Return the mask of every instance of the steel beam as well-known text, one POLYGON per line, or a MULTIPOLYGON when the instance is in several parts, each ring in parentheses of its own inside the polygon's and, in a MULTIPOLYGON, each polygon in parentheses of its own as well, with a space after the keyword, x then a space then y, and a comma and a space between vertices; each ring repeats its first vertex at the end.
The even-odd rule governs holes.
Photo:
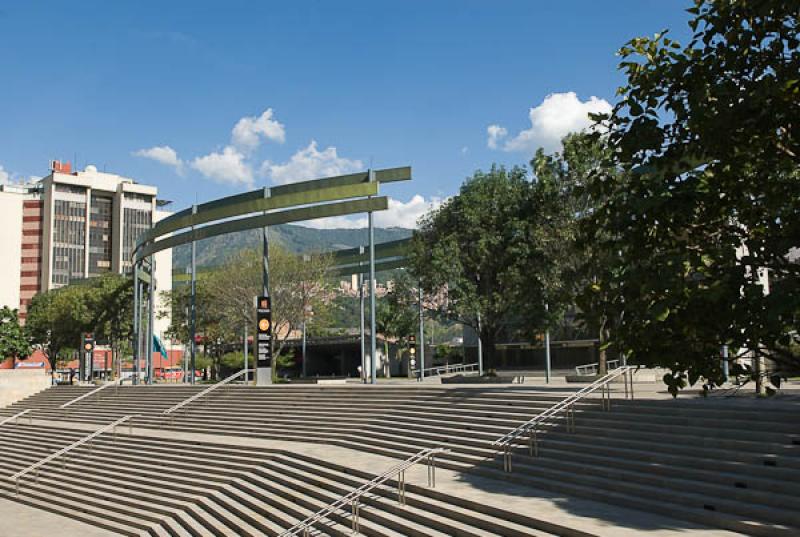
POLYGON ((328 217, 383 210, 388 209, 388 197, 374 197, 365 199, 331 203, 293 209, 233 220, 206 226, 171 236, 153 243, 149 243, 135 252, 134 261, 140 260, 157 252, 194 241, 235 232, 287 223, 328 217))

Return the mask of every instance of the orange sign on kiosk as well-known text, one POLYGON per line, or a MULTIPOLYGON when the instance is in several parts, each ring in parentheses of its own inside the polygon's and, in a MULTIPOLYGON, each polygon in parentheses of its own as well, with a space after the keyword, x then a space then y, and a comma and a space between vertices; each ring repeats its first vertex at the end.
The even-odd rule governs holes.
POLYGON ((271 301, 269 296, 259 296, 256 301, 256 314, 257 322, 256 343, 257 367, 262 368, 266 368, 271 367, 272 355, 272 334, 271 311, 271 301))

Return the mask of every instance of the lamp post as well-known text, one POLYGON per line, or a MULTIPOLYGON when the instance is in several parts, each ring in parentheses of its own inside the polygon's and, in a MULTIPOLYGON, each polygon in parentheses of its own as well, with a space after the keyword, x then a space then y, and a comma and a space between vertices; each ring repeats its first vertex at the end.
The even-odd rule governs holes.
MULTIPOLYGON (((551 374, 551 361, 550 344, 550 340, 549 325, 545 332, 545 353, 546 379, 546 383, 550 384, 551 374)), ((545 303, 545 309, 546 313, 549 313, 549 304, 545 303)))
POLYGON ((423 298, 423 292, 421 284, 419 286, 419 338, 420 352, 419 356, 420 366, 420 373, 419 378, 420 382, 424 381, 424 368, 425 362, 424 358, 425 354, 424 341, 424 321, 423 298))

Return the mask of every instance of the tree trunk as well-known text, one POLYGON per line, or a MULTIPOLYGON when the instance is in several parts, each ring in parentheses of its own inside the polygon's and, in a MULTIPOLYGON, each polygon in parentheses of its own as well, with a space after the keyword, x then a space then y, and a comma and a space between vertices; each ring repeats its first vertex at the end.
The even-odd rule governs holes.
POLYGON ((601 325, 599 332, 598 372, 598 376, 604 376, 608 373, 607 362, 607 351, 606 347, 607 337, 605 327, 605 321, 601 325))
POLYGON ((387 378, 391 378, 391 363, 389 355, 389 345, 387 340, 384 340, 384 358, 385 362, 384 369, 384 376, 387 378))
POLYGON ((483 366, 485 373, 493 376, 496 375, 496 351, 495 344, 496 340, 493 328, 484 325, 479 335, 482 344, 483 366))

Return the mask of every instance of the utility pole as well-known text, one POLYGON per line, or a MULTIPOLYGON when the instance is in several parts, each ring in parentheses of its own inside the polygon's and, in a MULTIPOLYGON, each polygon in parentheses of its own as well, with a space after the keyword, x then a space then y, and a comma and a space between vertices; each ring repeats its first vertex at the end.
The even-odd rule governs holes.
POLYGON ((419 378, 420 382, 424 381, 425 355, 424 330, 424 319, 423 296, 423 292, 421 284, 418 284, 419 290, 418 294, 419 308, 419 343, 420 347, 419 356, 419 363, 420 373, 419 378))
MULTIPOLYGON (((370 360, 371 384, 377 384, 376 369, 376 354, 377 350, 376 329, 376 293, 375 270, 375 249, 374 236, 373 213, 371 210, 368 214, 369 242, 369 259, 370 303, 370 360)), ((375 173, 373 169, 369 169, 369 182, 375 182, 375 173)))
POLYGON ((724 377, 726 382, 727 382, 729 375, 728 349, 728 345, 722 345, 722 368, 724 377))
POLYGON ((244 364, 245 374, 244 378, 245 384, 248 384, 249 376, 248 351, 248 332, 247 328, 249 320, 245 319, 243 331, 244 338, 243 345, 244 364))
MULTIPOLYGON (((196 241, 192 239, 191 246, 191 278, 190 301, 190 365, 191 369, 190 374, 190 383, 195 385, 196 357, 196 241)), ((192 211, 193 217, 197 212, 197 204, 192 205, 192 211)), ((194 233, 194 226, 192 226, 192 233, 194 233)))
MULTIPOLYGON (((550 384, 551 374, 551 363, 550 342, 549 323, 545 333, 545 351, 546 383, 550 384)), ((549 304, 545 303, 545 311, 549 314, 549 304)))
POLYGON ((477 313, 477 339, 478 361, 478 366, 479 376, 483 376, 483 353, 481 335, 482 326, 481 321, 481 315, 479 310, 477 313))
MULTIPOLYGON (((365 307, 364 282, 363 273, 359 272, 358 277, 360 312, 360 336, 361 368, 361 379, 363 383, 366 383, 368 375, 367 372, 366 353, 365 330, 365 307)), ((361 247, 361 252, 363 255, 363 247, 361 247)))
POLYGON ((135 263, 133 268, 134 284, 134 299, 133 312, 134 316, 133 323, 133 340, 132 344, 133 358, 133 362, 132 366, 133 372, 132 384, 138 384, 139 362, 139 343, 140 321, 139 309, 140 307, 139 280, 139 267, 138 263, 135 263))
POLYGON ((155 255, 150 255, 150 273, 149 296, 149 310, 148 333, 147 350, 148 348, 147 365, 148 369, 147 374, 148 380, 148 384, 154 384, 154 367, 153 360, 154 330, 155 307, 156 293, 156 266, 155 255))

